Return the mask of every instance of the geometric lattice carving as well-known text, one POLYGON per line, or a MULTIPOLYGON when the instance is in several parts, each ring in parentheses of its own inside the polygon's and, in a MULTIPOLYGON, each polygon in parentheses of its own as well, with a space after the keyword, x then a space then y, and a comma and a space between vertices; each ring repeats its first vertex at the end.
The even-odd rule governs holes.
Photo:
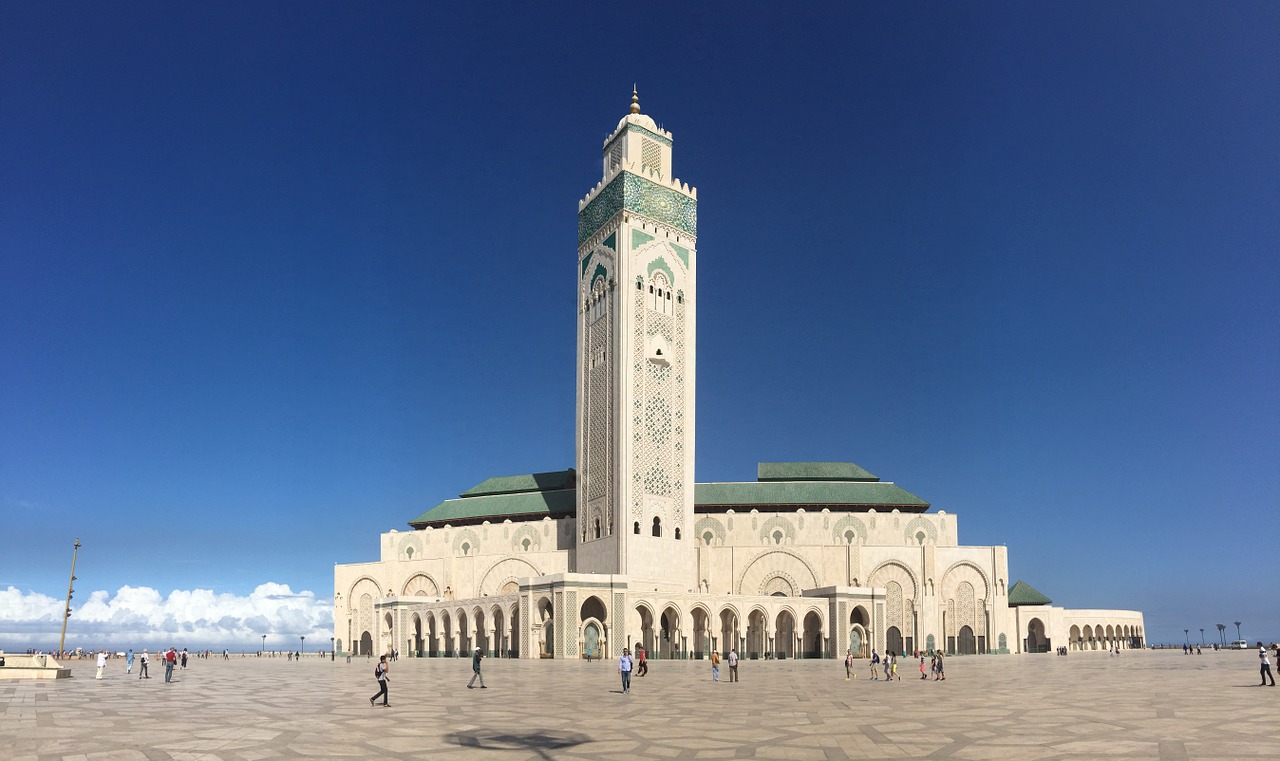
POLYGON ((904 629, 904 614, 903 591, 902 586, 896 581, 890 581, 886 586, 886 626, 897 626, 900 630, 904 629))
POLYGON ((428 575, 419 573, 410 578, 403 587, 402 594, 406 596, 414 596, 439 597, 439 588, 435 581, 428 575))

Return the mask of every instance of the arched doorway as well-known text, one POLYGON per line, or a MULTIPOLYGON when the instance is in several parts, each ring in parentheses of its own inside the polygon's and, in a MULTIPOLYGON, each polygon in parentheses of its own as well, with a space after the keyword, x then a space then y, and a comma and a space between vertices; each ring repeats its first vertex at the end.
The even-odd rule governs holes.
POLYGON ((489 640, 485 614, 482 610, 476 609, 472 613, 472 622, 474 629, 474 640, 468 651, 469 652, 478 647, 486 656, 492 657, 492 645, 489 640))
POLYGON ((699 659, 708 658, 712 648, 711 635, 709 623, 710 617, 706 610, 699 607, 692 610, 693 627, 693 641, 692 646, 694 658, 699 659))
POLYGON ((849 649, 855 657, 861 658, 869 656, 869 644, 866 632, 869 624, 869 618, 867 610, 861 606, 855 606, 850 615, 849 649))
POLYGON ((662 638, 659 644, 661 657, 669 659, 678 657, 683 650, 681 640, 681 624, 679 612, 672 607, 667 607, 663 612, 660 619, 662 638))
POLYGON ((491 644, 495 657, 509 657, 509 648, 507 628, 505 625, 504 614, 500 607, 494 606, 490 611, 490 619, 492 623, 493 631, 493 641, 491 644))
POLYGON ((775 657, 782 659, 795 656, 795 621, 793 615, 788 611, 784 610, 777 615, 775 622, 775 631, 773 647, 775 657))
POLYGON ((439 654, 439 643, 438 641, 439 633, 436 616, 428 612, 426 625, 427 633, 427 656, 436 658, 439 654))
POLYGON ((1037 618, 1032 618, 1028 624, 1027 635, 1025 643, 1025 651, 1029 653, 1047 653, 1050 649, 1050 641, 1046 634, 1043 622, 1037 618))
POLYGON ((358 653, 360 655, 372 655, 373 651, 373 645, 371 633, 368 631, 364 631, 361 636, 358 653))
POLYGON ((973 630, 970 626, 966 625, 959 630, 957 640, 957 653, 971 655, 977 653, 976 640, 973 630))
POLYGON ((509 656, 513 658, 519 658, 521 653, 522 645, 524 639, 519 616, 519 609, 517 604, 511 608, 508 615, 510 622, 510 639, 507 645, 509 656))
POLYGON ((423 653, 423 624, 420 616, 415 613, 412 618, 413 624, 413 637, 410 648, 413 657, 421 657, 423 653))
MULTIPOLYGON (((738 620, 736 614, 731 609, 723 609, 720 614, 720 633, 719 650, 726 653, 732 648, 736 649, 739 645, 738 641, 739 637, 738 620)), ((741 654, 745 658, 745 652, 741 654)))
POLYGON ((451 657, 456 655, 455 649, 454 628, 452 618, 448 612, 441 612, 441 618, 444 641, 442 650, 445 657, 451 657))
POLYGON ((752 611, 748 617, 748 626, 746 640, 746 650, 750 659, 756 659, 761 657, 765 654, 767 622, 763 611, 757 609, 752 611))
POLYGON ((810 611, 805 616, 804 621, 802 654, 804 658, 821 658, 824 654, 823 630, 821 616, 815 611, 810 611))
POLYGON ((554 658, 554 626, 553 607, 550 598, 541 598, 538 604, 538 618, 541 623, 539 631, 538 652, 540 658, 554 658))
POLYGON ((456 614, 456 620, 459 646, 458 648, 460 656, 470 654, 472 647, 472 632, 468 625, 468 617, 464 611, 459 610, 456 614))
POLYGON ((636 644, 642 646, 646 652, 646 657, 654 657, 655 651, 655 646, 654 618, 652 612, 645 605, 641 605, 636 608, 636 613, 640 622, 640 629, 639 638, 636 644))
POLYGON ((886 632, 886 652, 901 655, 903 652, 903 642, 901 632, 897 626, 890 626, 886 632))
POLYGON ((598 660, 602 657, 601 644, 601 632, 598 624, 593 620, 585 624, 583 631, 583 643, 584 657, 598 660))

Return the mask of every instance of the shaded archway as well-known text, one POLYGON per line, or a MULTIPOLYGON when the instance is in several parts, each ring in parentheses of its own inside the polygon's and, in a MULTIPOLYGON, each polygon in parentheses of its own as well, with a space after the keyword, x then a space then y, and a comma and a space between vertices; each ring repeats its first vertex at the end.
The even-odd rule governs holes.
POLYGON ((640 626, 640 630, 638 638, 635 644, 641 646, 645 649, 647 657, 651 657, 655 651, 654 645, 655 645, 654 619, 653 614, 647 606, 643 605, 636 606, 636 614, 639 619, 640 626))
POLYGON ((410 654, 414 657, 421 657, 423 653, 423 623, 420 616, 415 613, 412 617, 413 636, 409 645, 410 654))
POLYGON ((434 614, 428 612, 426 621, 427 639, 426 653, 428 657, 437 657, 440 653, 439 643, 438 639, 440 635, 436 618, 434 614))
POLYGON ((820 658, 824 656, 824 641, 822 620, 820 615, 815 611, 810 611, 804 617, 802 641, 802 656, 806 658, 820 658))
POLYGON ((477 608, 472 613, 472 625, 474 634, 471 645, 468 649, 468 653, 478 647, 488 658, 492 656, 492 646, 490 642, 489 633, 486 627, 486 617, 484 611, 477 608))
POLYGON ((766 644, 768 624, 764 612, 759 609, 753 609, 748 616, 748 625, 746 639, 747 658, 756 659, 764 656, 766 652, 766 644))
POLYGON ((360 640, 358 654, 368 656, 373 654, 373 645, 371 633, 366 630, 361 635, 360 640))
POLYGON ((776 658, 782 659, 795 656, 796 623, 791 611, 783 610, 776 616, 773 649, 776 658))
POLYGON ((680 613, 673 606, 669 606, 664 609, 660 618, 661 632, 662 636, 659 645, 660 657, 669 659, 678 657, 683 651, 680 613))
POLYGON ((693 635, 692 647, 693 657, 698 659, 707 658, 713 647, 709 623, 710 621, 709 613, 703 607, 695 607, 692 611, 693 635))
POLYGON ((1069 632, 1069 647, 1074 650, 1082 650, 1082 638, 1081 631, 1078 625, 1071 625, 1069 632))
POLYGON ((446 657, 451 657, 456 655, 456 645, 454 631, 454 626, 452 618, 447 611, 442 611, 440 617, 444 640, 442 649, 442 654, 446 657))
POLYGON ((901 655, 903 652, 903 639, 900 629, 896 626, 890 626, 886 632, 886 652, 901 655))
POLYGON ((863 606, 859 605, 854 607, 849 619, 850 631, 848 648, 857 658, 868 657, 870 645, 867 635, 867 630, 869 626, 869 614, 863 606))
POLYGON ((464 655, 469 654, 472 649, 472 633, 468 623, 468 617, 465 611, 460 610, 456 612, 456 622, 458 641, 458 648, 459 654, 464 655))
POLYGON ((1044 653, 1049 652, 1051 643, 1046 634, 1045 626, 1039 618, 1032 618, 1028 624, 1027 635, 1025 642, 1025 651, 1029 653, 1044 653))
POLYGON ((495 605, 491 608, 489 616, 492 623, 493 639, 491 646, 495 657, 509 657, 509 638, 504 613, 501 607, 495 605))
POLYGON ((540 658, 554 658, 554 610, 550 598, 543 597, 539 600, 537 616, 540 623, 537 629, 538 643, 538 654, 540 658))
POLYGON ((977 645, 975 636, 973 630, 970 626, 966 625, 960 628, 957 638, 957 653, 971 655, 977 653, 977 645))
MULTIPOLYGON (((720 623, 720 639, 717 649, 726 654, 730 648, 735 649, 740 645, 738 641, 740 636, 738 618, 734 610, 726 608, 719 613, 720 623)), ((745 656, 745 653, 739 655, 745 656)))

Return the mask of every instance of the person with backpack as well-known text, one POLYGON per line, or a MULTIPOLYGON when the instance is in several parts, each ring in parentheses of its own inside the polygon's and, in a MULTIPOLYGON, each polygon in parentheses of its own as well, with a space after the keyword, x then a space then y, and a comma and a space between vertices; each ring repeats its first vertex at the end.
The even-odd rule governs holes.
POLYGON ((378 697, 381 696, 383 700, 382 707, 389 707, 389 696, 388 691, 389 673, 389 668, 386 655, 381 655, 378 663, 375 667, 375 677, 379 684, 379 692, 370 698, 371 707, 375 705, 378 697))
POLYGON ((880 661, 880 657, 877 651, 874 648, 870 663, 870 676, 871 680, 878 680, 878 674, 877 672, 880 661))

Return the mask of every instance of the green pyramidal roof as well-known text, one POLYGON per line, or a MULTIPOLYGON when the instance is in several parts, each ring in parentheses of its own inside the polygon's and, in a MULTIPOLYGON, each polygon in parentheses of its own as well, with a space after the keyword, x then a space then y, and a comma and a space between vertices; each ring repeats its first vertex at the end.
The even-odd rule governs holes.
POLYGON ((758 481, 763 482, 788 481, 846 481, 875 482, 881 479, 853 463, 833 462, 760 462, 758 466, 758 481))
POLYGON ((459 495, 464 498, 492 495, 557 490, 575 487, 575 471, 571 469, 560 471, 497 477, 492 477, 459 495))
POLYGON ((1053 601, 1023 581, 1019 580, 1009 589, 1007 597, 1007 604, 1013 607, 1024 605, 1049 605, 1053 601))

